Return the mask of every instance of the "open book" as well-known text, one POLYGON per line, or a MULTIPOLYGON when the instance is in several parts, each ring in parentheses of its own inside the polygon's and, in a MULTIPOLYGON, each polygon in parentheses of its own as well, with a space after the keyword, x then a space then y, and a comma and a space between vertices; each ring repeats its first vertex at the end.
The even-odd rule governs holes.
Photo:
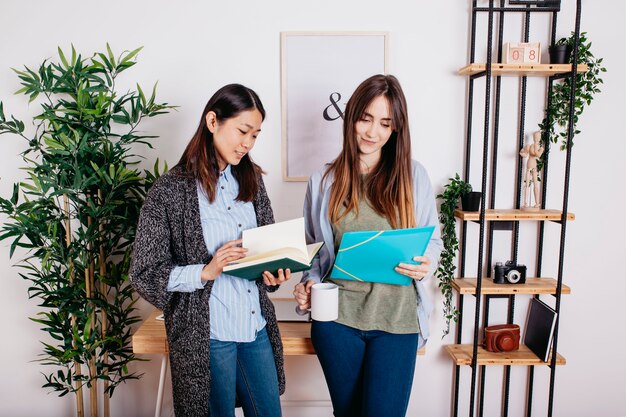
POLYGON ((323 242, 307 245, 305 237, 304 217, 272 224, 243 231, 242 238, 242 246, 248 250, 248 256, 238 260, 224 267, 223 273, 251 280, 261 279, 263 271, 268 271, 277 276, 278 269, 290 269, 292 273, 310 269, 312 261, 323 245, 323 242))

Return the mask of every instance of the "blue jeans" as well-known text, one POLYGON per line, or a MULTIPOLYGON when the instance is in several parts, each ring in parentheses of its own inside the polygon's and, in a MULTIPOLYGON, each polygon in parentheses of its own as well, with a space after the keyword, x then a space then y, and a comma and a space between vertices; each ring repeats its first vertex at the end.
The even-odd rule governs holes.
POLYGON ((246 417, 281 417, 281 412, 278 388, 278 381, 272 348, 265 327, 257 335, 256 340, 247 343, 231 342, 224 342, 212 339, 210 341, 211 357, 210 361, 211 381, 211 391, 209 404, 211 417, 234 417, 235 402, 237 397, 240 402, 246 417))
POLYGON ((326 379, 336 417, 405 417, 412 385, 417 354, 418 334, 394 334, 378 330, 363 331, 334 322, 323 322, 313 321, 311 332, 312 341, 326 379))

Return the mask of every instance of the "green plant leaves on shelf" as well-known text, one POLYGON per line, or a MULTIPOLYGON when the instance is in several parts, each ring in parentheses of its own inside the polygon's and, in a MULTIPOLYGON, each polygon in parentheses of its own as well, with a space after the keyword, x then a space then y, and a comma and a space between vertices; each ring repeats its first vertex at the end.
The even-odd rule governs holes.
MULTIPOLYGON (((607 71, 603 64, 603 58, 596 58, 591 51, 592 42, 588 40, 586 32, 581 32, 579 39, 579 44, 577 64, 586 64, 589 71, 577 73, 574 93, 573 132, 574 137, 581 132, 576 127, 585 107, 591 104, 595 95, 601 92, 600 87, 603 82, 600 74, 607 71)), ((542 133, 542 142, 545 146, 546 142, 561 143, 560 147, 563 151, 567 146, 568 134, 567 130, 570 114, 570 97, 572 89, 572 77, 565 77, 564 79, 554 82, 548 94, 548 102, 544 118, 538 126, 542 133)), ((559 45, 569 45, 574 49, 575 35, 573 31, 569 37, 559 39, 555 44, 559 45)), ((538 169, 541 170, 543 163, 543 157, 538 160, 538 169)), ((570 60, 574 61, 574 54, 572 53, 570 60)), ((571 143, 573 146, 573 137, 571 143)))
POLYGON ((453 294, 453 289, 452 284, 456 267, 454 262, 459 248, 458 238, 456 232, 456 221, 454 212, 458 205, 459 200, 463 195, 472 191, 471 185, 467 182, 461 179, 458 173, 454 177, 450 178, 448 182, 444 187, 443 192, 436 197, 441 201, 439 215, 439 219, 442 226, 442 231, 441 235, 443 243, 443 250, 440 256, 439 264, 435 275, 438 280, 438 286, 444 297, 443 306, 443 315, 445 320, 446 326, 443 333, 444 338, 450 331, 450 325, 451 321, 458 322, 459 312, 453 304, 452 300, 453 294))

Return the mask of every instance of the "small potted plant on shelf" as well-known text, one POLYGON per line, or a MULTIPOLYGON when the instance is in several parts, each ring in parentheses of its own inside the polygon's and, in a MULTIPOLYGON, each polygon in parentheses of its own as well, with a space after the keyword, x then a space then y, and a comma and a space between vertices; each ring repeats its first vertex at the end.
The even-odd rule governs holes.
POLYGON ((479 207, 481 193, 472 191, 471 185, 467 182, 461 179, 457 173, 444 187, 443 192, 436 197, 441 201, 439 218, 442 228, 442 239, 444 248, 441 254, 438 268, 435 274, 438 279, 438 285, 444 297, 443 315, 446 321, 446 327, 443 335, 444 337, 450 332, 450 320, 457 321, 459 312, 452 304, 452 282, 454 279, 454 272, 456 269, 454 262, 458 248, 458 239, 456 233, 456 223, 454 212, 458 205, 460 199, 466 196, 473 195, 474 197, 465 200, 473 200, 474 206, 472 207, 463 206, 463 210, 470 211, 477 211, 479 207))
POLYGON ((554 45, 549 46, 549 55, 551 64, 566 64, 570 62, 571 53, 572 49, 572 45, 569 43, 567 38, 562 38, 557 41, 554 45))
POLYGON ((461 207, 463 211, 478 211, 480 207, 480 200, 481 202, 482 193, 477 191, 472 191, 471 185, 465 182, 464 186, 466 186, 465 192, 461 196, 461 207))

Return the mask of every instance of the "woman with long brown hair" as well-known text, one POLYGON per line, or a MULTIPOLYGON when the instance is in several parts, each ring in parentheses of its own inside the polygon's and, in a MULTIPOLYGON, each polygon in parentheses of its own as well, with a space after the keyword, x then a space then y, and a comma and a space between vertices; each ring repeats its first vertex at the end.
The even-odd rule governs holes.
POLYGON ((353 93, 346 106, 343 128, 343 150, 334 161, 312 176, 309 182, 304 207, 307 237, 310 242, 324 241, 325 245, 310 271, 305 272, 301 282, 295 286, 294 295, 302 311, 310 307, 310 286, 318 281, 332 282, 339 286, 339 312, 337 320, 328 322, 312 321, 312 340, 329 388, 335 416, 405 416, 412 385, 417 350, 429 336, 428 321, 431 306, 422 281, 432 275, 442 247, 439 228, 436 227, 425 255, 412 258, 420 264, 401 263, 396 266, 396 271, 413 279, 413 285, 403 286, 328 278, 343 234, 350 231, 395 229, 438 225, 437 212, 432 188, 427 173, 421 164, 411 159, 411 144, 406 100, 397 78, 390 75, 376 75, 362 82, 353 93))
POLYGON ((255 282, 224 274, 222 270, 225 265, 244 256, 246 251, 241 245, 241 232, 246 229, 273 223, 274 217, 261 175, 262 169, 252 161, 249 154, 255 143, 265 116, 265 111, 258 96, 253 90, 238 84, 230 84, 217 91, 207 103, 196 131, 177 165, 158 179, 150 190, 143 205, 135 241, 130 280, 140 295, 164 313, 170 358, 175 414, 179 416, 233 417, 236 400, 243 407, 244 415, 274 417, 281 415, 279 396, 285 389, 282 348, 273 306, 266 293, 290 277, 290 270, 279 270, 277 276, 265 271, 263 279, 255 282))

